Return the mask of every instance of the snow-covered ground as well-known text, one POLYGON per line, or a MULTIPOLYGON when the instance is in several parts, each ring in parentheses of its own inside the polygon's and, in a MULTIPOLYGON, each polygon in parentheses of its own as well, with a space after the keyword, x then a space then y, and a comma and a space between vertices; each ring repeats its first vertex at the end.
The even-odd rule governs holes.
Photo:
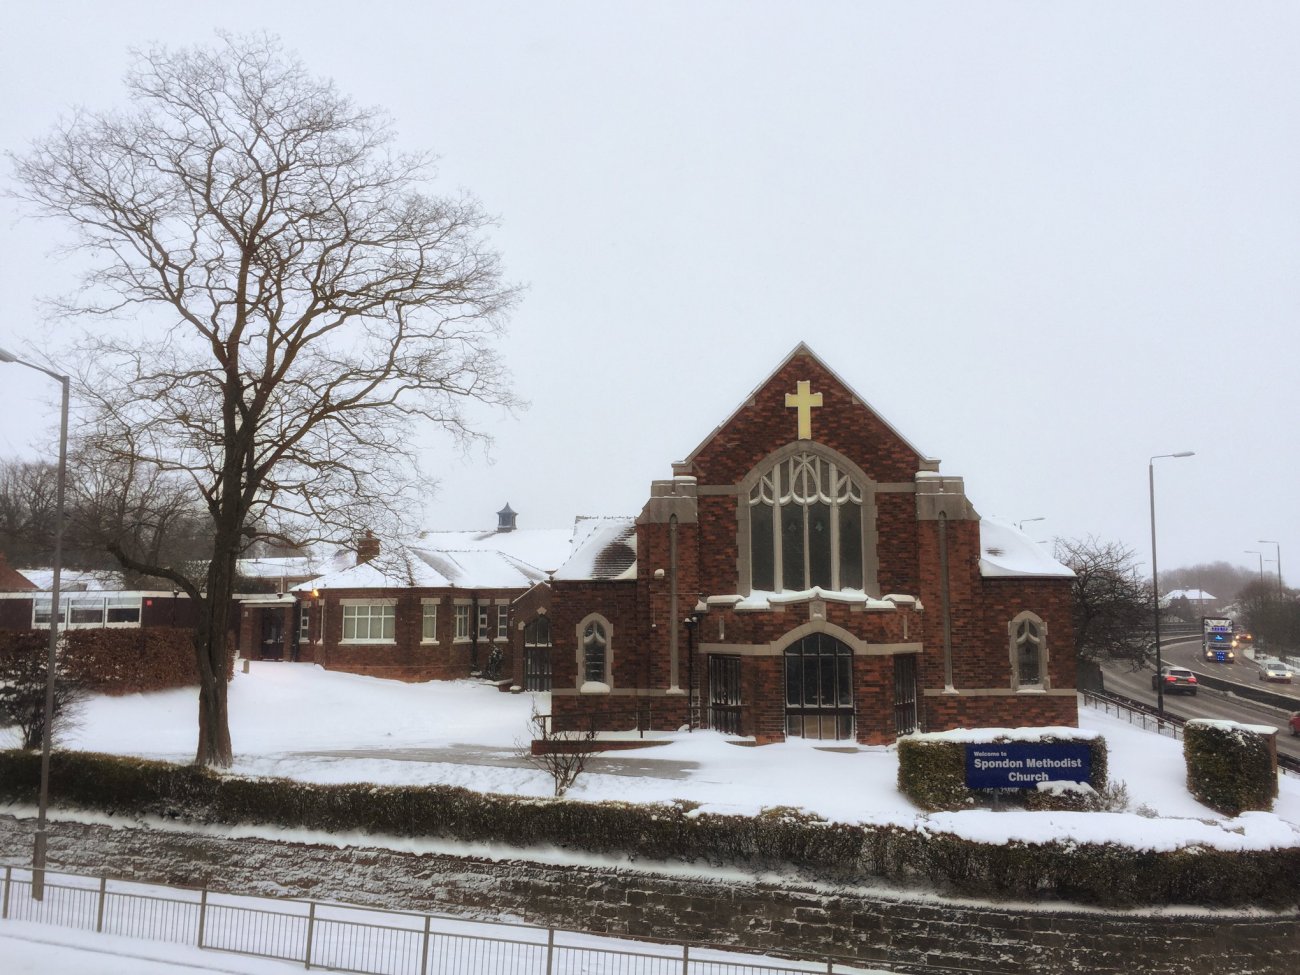
MULTIPOLYGON (((836 821, 915 825, 994 842, 1007 839, 1121 842, 1140 848, 1165 849, 1200 844, 1233 850, 1300 846, 1300 778, 1283 775, 1274 811, 1227 818, 1201 805, 1187 793, 1181 743, 1130 727, 1124 722, 1084 708, 1080 723, 1108 740, 1111 782, 1124 782, 1131 800, 1130 812, 1096 814, 977 810, 927 815, 908 802, 896 789, 897 760, 894 748, 826 748, 805 740, 747 748, 714 731, 648 733, 663 745, 602 756, 571 790, 568 798, 585 801, 667 802, 676 799, 698 801, 706 811, 745 814, 776 806, 798 807, 836 821)), ((552 792, 550 777, 521 759, 534 698, 539 712, 549 711, 548 695, 506 694, 480 682, 403 683, 325 671, 310 665, 253 662, 249 674, 237 673, 230 689, 230 718, 237 773, 285 777, 321 783, 448 784, 504 794, 547 796, 552 792)), ((196 744, 197 692, 186 689, 142 695, 91 698, 61 747, 186 762, 192 759, 196 744)))

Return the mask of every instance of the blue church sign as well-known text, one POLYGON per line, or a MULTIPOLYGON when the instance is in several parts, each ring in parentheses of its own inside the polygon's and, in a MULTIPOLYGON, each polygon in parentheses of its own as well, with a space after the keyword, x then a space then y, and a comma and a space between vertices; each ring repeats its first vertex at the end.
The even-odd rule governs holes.
POLYGON ((1074 743, 1010 742, 997 744, 967 744, 966 749, 966 786, 972 789, 1034 789, 1039 782, 1058 781, 1088 782, 1090 777, 1090 749, 1088 745, 1074 743))

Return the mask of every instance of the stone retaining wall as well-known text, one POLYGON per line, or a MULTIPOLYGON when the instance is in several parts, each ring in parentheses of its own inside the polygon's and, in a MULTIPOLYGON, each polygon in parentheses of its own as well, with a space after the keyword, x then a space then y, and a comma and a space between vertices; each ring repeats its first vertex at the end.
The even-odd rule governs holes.
MULTIPOLYGON (((1142 972, 1146 975, 1292 975, 1300 951, 1300 914, 1253 911, 1098 911, 1059 905, 993 906, 867 889, 674 876, 628 868, 593 868, 401 852, 377 847, 336 847, 205 836, 196 833, 52 823, 48 865, 55 870, 209 887, 218 891, 306 897, 410 910, 511 918, 574 930, 719 944, 807 959, 834 957, 859 964, 877 963, 900 973, 929 972, 941 966, 973 974, 1064 975, 1142 972)), ((29 863, 33 822, 0 815, 0 862, 13 865, 29 863)))

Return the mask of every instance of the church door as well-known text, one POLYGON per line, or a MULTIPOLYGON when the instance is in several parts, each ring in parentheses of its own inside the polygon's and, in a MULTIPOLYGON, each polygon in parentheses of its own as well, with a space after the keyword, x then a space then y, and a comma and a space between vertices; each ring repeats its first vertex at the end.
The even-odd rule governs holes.
POLYGON ((894 656, 895 733, 900 736, 917 731, 917 710, 916 655, 910 654, 894 656))
POLYGON ((741 735, 741 657, 731 655, 709 654, 707 658, 708 676, 708 705, 707 720, 709 728, 731 734, 741 735))
POLYGON ((852 671, 853 660, 851 647, 825 634, 814 633, 792 644, 785 652, 786 686, 786 733, 791 736, 819 739, 852 739, 854 735, 854 717, 852 671))

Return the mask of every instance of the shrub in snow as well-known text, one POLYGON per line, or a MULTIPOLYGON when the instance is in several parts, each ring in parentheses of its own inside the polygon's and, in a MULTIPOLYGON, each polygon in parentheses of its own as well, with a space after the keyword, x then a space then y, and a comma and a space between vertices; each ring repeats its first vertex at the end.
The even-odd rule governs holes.
POLYGON ((1108 758, 1105 739, 1099 735, 1068 736, 1068 732, 1056 734, 1043 733, 1041 729, 986 729, 982 731, 961 731, 905 736, 898 740, 898 788, 910 800, 928 811, 952 811, 986 805, 1006 803, 1037 809, 1114 809, 1114 797, 1101 799, 1107 792, 1108 758), (966 746, 972 744, 991 744, 1018 742, 1087 744, 1090 754, 1089 786, 1096 797, 1091 805, 1082 803, 1076 795, 1035 789, 986 791, 970 789, 966 784, 966 746))
MULTIPOLYGON (((15 727, 22 747, 26 749, 41 749, 46 721, 46 708, 49 632, 29 631, 0 634, 0 727, 15 727)), ((84 698, 85 686, 68 672, 66 654, 61 645, 56 656, 50 741, 57 742, 75 723, 76 712, 84 698)))
POLYGON ((1278 777, 1276 753, 1276 731, 1268 726, 1244 725, 1228 721, 1194 719, 1186 722, 1184 729, 1184 753, 1187 770, 1187 787, 1194 797, 1212 809, 1231 817, 1248 810, 1270 811, 1278 794, 1278 777))
POLYGON ((550 776, 553 781, 555 798, 562 797, 584 771, 588 759, 596 750, 596 730, 593 720, 586 731, 554 731, 549 716, 539 713, 534 703, 529 722, 529 729, 532 736, 531 744, 523 749, 524 757, 533 765, 550 776))

